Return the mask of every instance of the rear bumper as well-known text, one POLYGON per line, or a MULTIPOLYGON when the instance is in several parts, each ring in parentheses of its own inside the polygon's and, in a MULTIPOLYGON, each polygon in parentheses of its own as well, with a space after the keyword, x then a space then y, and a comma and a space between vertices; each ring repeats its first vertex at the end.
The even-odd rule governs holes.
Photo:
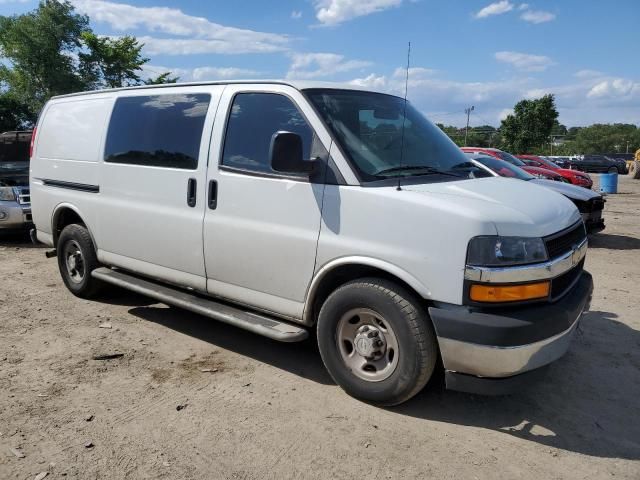
POLYGON ((510 385, 517 389, 519 377, 551 363, 561 357, 568 349, 582 313, 589 308, 593 287, 592 276, 584 271, 575 286, 557 302, 546 304, 535 304, 519 307, 509 307, 501 309, 474 309, 451 305, 428 308, 437 334, 443 363, 446 371, 447 388, 484 393, 508 393, 510 385))

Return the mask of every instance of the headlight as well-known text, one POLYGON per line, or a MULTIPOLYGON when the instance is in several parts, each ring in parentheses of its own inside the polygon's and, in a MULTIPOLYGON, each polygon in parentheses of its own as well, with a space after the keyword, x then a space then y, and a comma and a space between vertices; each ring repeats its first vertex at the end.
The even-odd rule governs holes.
POLYGON ((534 263, 544 261, 548 259, 545 245, 541 238, 514 237, 484 236, 480 236, 472 239, 469 244, 467 255, 467 264, 475 266, 504 266, 534 263))
POLYGON ((13 187, 0 187, 0 201, 16 201, 16 195, 14 190, 13 187))

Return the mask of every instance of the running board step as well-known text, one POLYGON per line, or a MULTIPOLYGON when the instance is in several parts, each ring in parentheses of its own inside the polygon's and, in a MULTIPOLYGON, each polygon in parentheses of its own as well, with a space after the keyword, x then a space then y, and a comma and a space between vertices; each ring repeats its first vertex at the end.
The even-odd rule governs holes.
POLYGON ((308 336, 308 331, 304 329, 279 320, 202 297, 155 282, 103 267, 92 271, 92 277, 155 299, 163 303, 185 309, 275 340, 285 342, 295 342, 305 340, 308 336))

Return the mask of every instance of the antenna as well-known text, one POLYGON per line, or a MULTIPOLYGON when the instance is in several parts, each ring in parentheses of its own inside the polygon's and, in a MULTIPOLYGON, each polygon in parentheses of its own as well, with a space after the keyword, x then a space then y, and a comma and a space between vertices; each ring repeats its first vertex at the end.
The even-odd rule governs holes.
MULTIPOLYGON (((404 144, 405 123, 406 115, 408 84, 410 63, 411 43, 412 42, 408 42, 407 63, 405 85, 404 101, 403 112, 403 118, 401 130, 401 140, 400 163, 401 168, 403 164, 404 144)), ((401 174, 398 177, 398 182, 396 190, 401 191, 401 174)))

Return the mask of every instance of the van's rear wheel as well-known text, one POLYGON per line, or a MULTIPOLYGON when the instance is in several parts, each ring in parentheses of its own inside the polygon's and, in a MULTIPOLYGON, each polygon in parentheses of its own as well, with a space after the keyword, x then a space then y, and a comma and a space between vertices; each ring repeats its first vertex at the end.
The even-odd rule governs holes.
POLYGON ((607 171, 609 173, 619 173, 617 167, 615 167, 611 166, 613 167, 609 167, 607 171))
POLYGON ((426 384, 432 375, 437 357, 437 343, 433 329, 426 313, 414 295, 395 283, 383 279, 368 278, 350 282, 339 288, 328 297, 321 309, 318 320, 318 342, 321 355, 327 369, 334 380, 349 394, 357 398, 379 405, 388 406, 404 402, 419 392, 426 384))
POLYGON ((82 298, 92 298, 100 292, 103 284, 91 276, 91 272, 100 266, 90 234, 83 225, 73 224, 65 227, 61 233, 57 245, 57 256, 60 273, 67 288, 75 295, 82 298))

